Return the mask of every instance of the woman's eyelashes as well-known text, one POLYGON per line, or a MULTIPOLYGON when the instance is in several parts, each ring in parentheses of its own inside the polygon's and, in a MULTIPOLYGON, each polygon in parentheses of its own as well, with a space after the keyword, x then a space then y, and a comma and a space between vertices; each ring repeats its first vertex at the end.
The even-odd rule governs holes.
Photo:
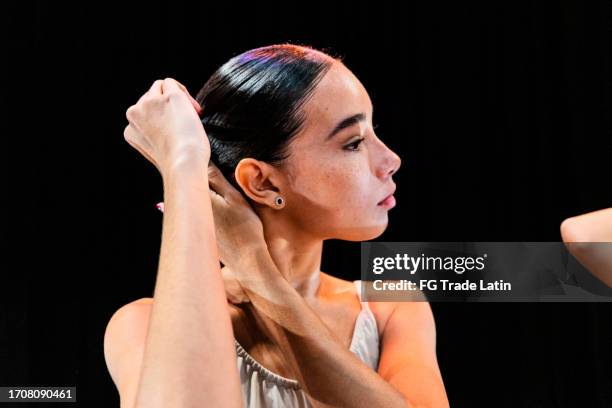
MULTIPOLYGON (((366 137, 360 137, 362 138, 358 139, 351 143, 345 146, 345 149, 351 151, 358 151, 358 149, 357 149, 359 145, 365 138, 366 137)), ((375 130, 379 125, 377 124, 372 127, 372 130, 375 130)))
POLYGON ((351 151, 358 151, 357 147, 358 147, 361 142, 366 138, 363 137, 345 146, 345 149, 351 151))

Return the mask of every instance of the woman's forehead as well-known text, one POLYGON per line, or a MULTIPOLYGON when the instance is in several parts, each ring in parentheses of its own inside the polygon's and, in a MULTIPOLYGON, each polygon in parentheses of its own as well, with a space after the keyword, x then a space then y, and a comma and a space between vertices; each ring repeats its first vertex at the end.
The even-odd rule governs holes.
POLYGON ((307 127, 317 127, 326 129, 334 125, 337 121, 360 112, 368 115, 371 107, 371 101, 367 92, 361 83, 348 68, 339 63, 334 63, 332 67, 323 77, 314 90, 312 96, 303 107, 306 114, 307 127))

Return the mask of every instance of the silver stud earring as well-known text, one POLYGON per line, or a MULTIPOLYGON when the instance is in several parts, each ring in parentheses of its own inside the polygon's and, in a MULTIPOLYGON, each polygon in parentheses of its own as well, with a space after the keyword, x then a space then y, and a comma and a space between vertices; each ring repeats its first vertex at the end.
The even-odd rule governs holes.
POLYGON ((281 207, 283 205, 284 201, 282 197, 280 196, 276 196, 275 201, 276 206, 281 207))

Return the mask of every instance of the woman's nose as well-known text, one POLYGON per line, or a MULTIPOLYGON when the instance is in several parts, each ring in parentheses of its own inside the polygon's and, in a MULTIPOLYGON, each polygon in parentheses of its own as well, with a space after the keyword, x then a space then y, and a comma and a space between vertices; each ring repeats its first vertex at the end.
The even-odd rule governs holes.
POLYGON ((401 158, 394 152, 385 146, 385 151, 381 154, 383 154, 384 160, 379 164, 378 168, 377 177, 384 179, 391 176, 396 173, 401 165, 401 158))

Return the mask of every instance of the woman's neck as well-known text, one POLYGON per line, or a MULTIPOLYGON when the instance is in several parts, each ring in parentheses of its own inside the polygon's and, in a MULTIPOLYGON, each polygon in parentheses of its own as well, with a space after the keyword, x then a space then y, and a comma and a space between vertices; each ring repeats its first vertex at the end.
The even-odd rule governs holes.
POLYGON ((306 237, 289 228, 277 228, 278 226, 266 228, 264 223, 264 235, 271 257, 285 279, 295 288, 298 293, 305 298, 312 298, 316 297, 320 287, 321 281, 321 273, 320 269, 323 243, 321 239, 314 239, 306 237))

